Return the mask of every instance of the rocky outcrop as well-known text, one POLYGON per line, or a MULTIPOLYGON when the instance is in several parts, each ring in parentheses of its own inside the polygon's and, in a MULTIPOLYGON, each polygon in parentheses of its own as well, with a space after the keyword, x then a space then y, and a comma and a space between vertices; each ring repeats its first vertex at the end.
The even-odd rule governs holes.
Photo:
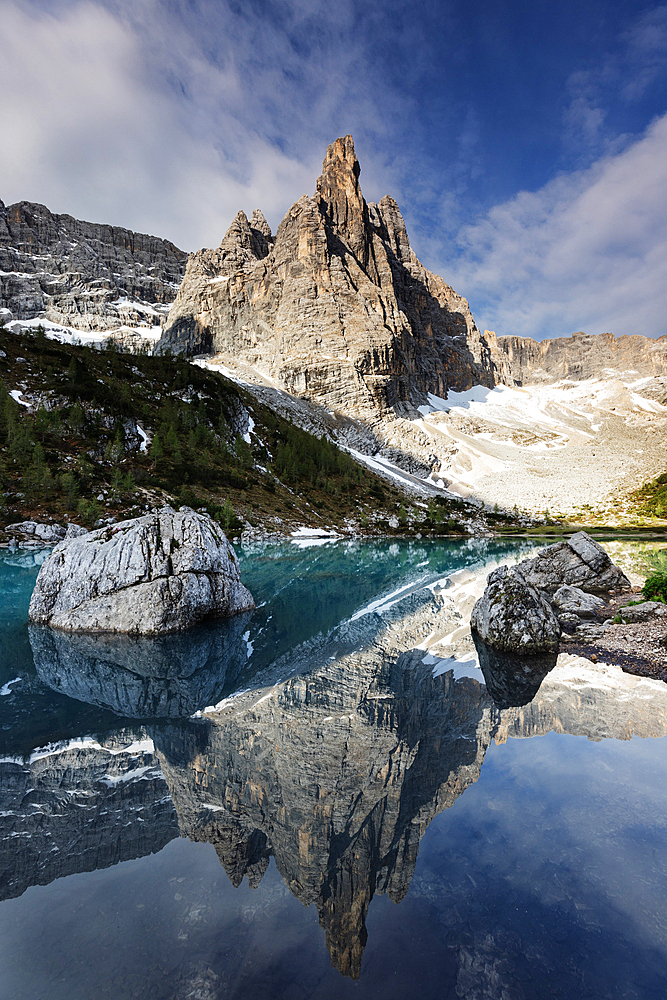
POLYGON ((62 525, 57 523, 49 524, 27 520, 7 525, 2 531, 3 536, 22 542, 21 544, 30 547, 56 544, 66 539, 74 538, 86 533, 86 529, 73 523, 62 525))
POLYGON ((395 201, 387 195, 377 204, 366 204, 359 185, 360 168, 350 135, 329 145, 313 198, 305 195, 287 212, 274 237, 260 212, 256 211, 250 220, 240 211, 217 249, 200 251, 189 258, 183 283, 169 315, 159 347, 192 354, 221 352, 254 366, 290 391, 349 414, 374 417, 389 410, 400 412, 424 401, 428 391, 444 397, 449 388, 466 389, 477 383, 492 386, 506 375, 506 357, 476 327, 467 302, 440 278, 423 267, 410 247, 405 224, 395 201))
POLYGON ((605 592, 630 589, 630 582, 622 570, 613 563, 601 545, 581 530, 568 540, 556 543, 543 549, 533 558, 519 563, 516 569, 529 585, 553 594, 564 584, 578 588, 588 593, 605 592))
POLYGON ((30 621, 70 631, 94 631, 151 634, 175 631, 189 627, 206 616, 225 616, 254 608, 252 597, 240 581, 238 560, 220 527, 208 517, 183 507, 178 513, 166 506, 158 512, 103 528, 58 545, 41 567, 30 603, 30 621))
MULTIPOLYGON (((638 335, 614 337, 611 332, 591 336, 579 331, 570 336, 537 341, 527 338, 503 336, 497 338, 497 347, 507 360, 510 378, 509 384, 525 384, 556 381, 562 379, 581 380, 600 377, 613 378, 628 374, 636 376, 667 375, 667 336, 653 339, 638 335)), ((488 340, 490 332, 484 331, 488 340)))
POLYGON ((22 202, 6 207, 0 200, 0 306, 12 313, 4 319, 25 320, 40 318, 80 331, 111 331, 129 327, 144 331, 158 327, 175 295, 183 275, 187 255, 168 241, 112 226, 83 222, 66 215, 56 215, 40 204, 22 202))
POLYGON ((557 619, 550 605, 534 587, 527 583, 519 570, 503 565, 494 570, 487 578, 487 585, 483 595, 474 606, 471 617, 471 628, 481 641, 497 651, 530 656, 557 651, 561 632, 557 619))
POLYGON ((564 614, 574 615, 579 619, 591 619, 596 617, 598 609, 604 604, 602 598, 573 586, 564 585, 557 590, 550 601, 559 617, 564 614))

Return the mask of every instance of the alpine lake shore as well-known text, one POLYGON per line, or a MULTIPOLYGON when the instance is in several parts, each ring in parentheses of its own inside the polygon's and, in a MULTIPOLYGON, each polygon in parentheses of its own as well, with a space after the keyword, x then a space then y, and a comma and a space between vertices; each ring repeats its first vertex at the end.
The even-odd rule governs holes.
MULTIPOLYGON (((303 431, 265 406, 236 383, 176 356, 123 353, 113 344, 101 350, 49 340, 39 328, 34 332, 0 331, 0 348, 6 360, 6 380, 0 387, 0 439, 2 443, 2 507, 0 511, 0 547, 49 544, 49 525, 78 524, 90 529, 143 514, 162 505, 188 506, 210 515, 233 541, 288 538, 295 532, 331 532, 331 536, 424 538, 479 535, 520 536, 550 543, 584 528, 600 542, 667 539, 667 525, 661 517, 666 475, 647 484, 630 498, 633 513, 624 527, 608 528, 594 511, 582 524, 546 517, 541 521, 515 511, 483 510, 455 497, 412 498, 385 478, 360 465, 333 443, 303 431)), ((624 606, 637 600, 642 581, 636 576, 632 592, 608 600, 595 616, 598 627, 615 616, 615 625, 596 636, 562 637, 560 650, 620 666, 624 671, 667 680, 665 637, 655 634, 654 623, 625 622, 618 616, 624 606)))

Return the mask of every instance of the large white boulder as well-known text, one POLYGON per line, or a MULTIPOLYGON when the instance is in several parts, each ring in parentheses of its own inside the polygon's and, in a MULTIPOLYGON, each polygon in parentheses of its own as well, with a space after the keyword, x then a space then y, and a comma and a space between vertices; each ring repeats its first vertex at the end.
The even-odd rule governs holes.
POLYGON ((254 608, 253 598, 241 582, 237 557, 220 527, 209 517, 183 507, 178 513, 168 506, 156 512, 102 528, 57 545, 40 570, 30 603, 30 621, 69 631, 116 632, 135 634, 158 634, 185 629, 208 616, 226 616, 254 608))

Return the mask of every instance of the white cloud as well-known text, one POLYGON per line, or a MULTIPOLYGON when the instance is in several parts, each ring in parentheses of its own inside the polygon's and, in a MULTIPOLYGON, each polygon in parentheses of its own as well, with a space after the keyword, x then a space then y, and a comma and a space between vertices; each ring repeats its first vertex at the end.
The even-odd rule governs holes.
POLYGON ((3 56, 0 62, 0 88, 7 97, 0 106, 0 195, 6 203, 19 200, 41 201, 55 211, 165 236, 186 249, 217 244, 238 209, 261 207, 274 227, 292 201, 313 189, 327 142, 349 130, 367 134, 381 117, 362 86, 357 100, 349 101, 349 92, 364 79, 363 42, 350 40, 350 4, 310 2, 285 4, 280 25, 252 15, 252 9, 199 0, 195 3, 137 0, 133 5, 86 2, 33 3, 3 0, 3 56), (310 52, 302 52, 303 39, 311 36, 310 52))
POLYGON ((578 330, 659 336, 667 333, 667 115, 656 121, 640 139, 620 153, 603 157, 585 171, 557 178, 535 193, 524 192, 491 210, 483 220, 460 231, 461 258, 442 269, 449 281, 470 299, 479 323, 499 333, 535 337, 563 335, 578 330))

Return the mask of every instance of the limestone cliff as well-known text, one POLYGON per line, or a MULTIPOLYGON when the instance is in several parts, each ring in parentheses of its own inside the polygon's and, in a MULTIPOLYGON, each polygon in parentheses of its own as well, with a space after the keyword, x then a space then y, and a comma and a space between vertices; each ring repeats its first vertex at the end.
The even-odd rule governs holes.
MULTIPOLYGON (((667 335, 655 340, 640 335, 615 337, 611 332, 591 336, 579 331, 570 336, 551 339, 538 342, 529 338, 506 336, 497 338, 498 349, 506 356, 510 376, 509 383, 524 384, 555 381, 566 378, 578 381, 591 378, 617 378, 627 375, 642 377, 667 375, 667 335)), ((485 336, 490 340, 494 335, 485 330, 485 336)))
POLYGON ((25 759, 3 758, 0 762, 0 900, 17 897, 31 885, 46 885, 55 879, 77 872, 93 871, 158 851, 178 834, 176 815, 150 742, 141 731, 125 730, 108 736, 103 746, 90 738, 78 739, 62 745, 51 745, 25 759))
POLYGON ((349 414, 369 417, 393 409, 396 414, 424 401, 427 391, 444 397, 450 387, 461 391, 477 383, 491 386, 507 375, 506 357, 478 331, 467 302, 441 279, 423 267, 410 247, 405 224, 395 201, 387 195, 377 204, 366 204, 359 183, 360 168, 350 135, 329 145, 314 196, 304 195, 285 215, 274 238, 261 212, 256 210, 250 220, 240 211, 217 249, 200 251, 189 258, 183 283, 170 311, 159 348, 191 353, 224 353, 255 367, 290 391, 349 414))
POLYGON ((186 254, 168 241, 108 225, 93 224, 53 213, 43 205, 26 202, 5 206, 0 200, 0 309, 9 310, 16 321, 42 318, 80 331, 106 331, 123 327, 156 327, 175 296, 184 271, 186 254))

